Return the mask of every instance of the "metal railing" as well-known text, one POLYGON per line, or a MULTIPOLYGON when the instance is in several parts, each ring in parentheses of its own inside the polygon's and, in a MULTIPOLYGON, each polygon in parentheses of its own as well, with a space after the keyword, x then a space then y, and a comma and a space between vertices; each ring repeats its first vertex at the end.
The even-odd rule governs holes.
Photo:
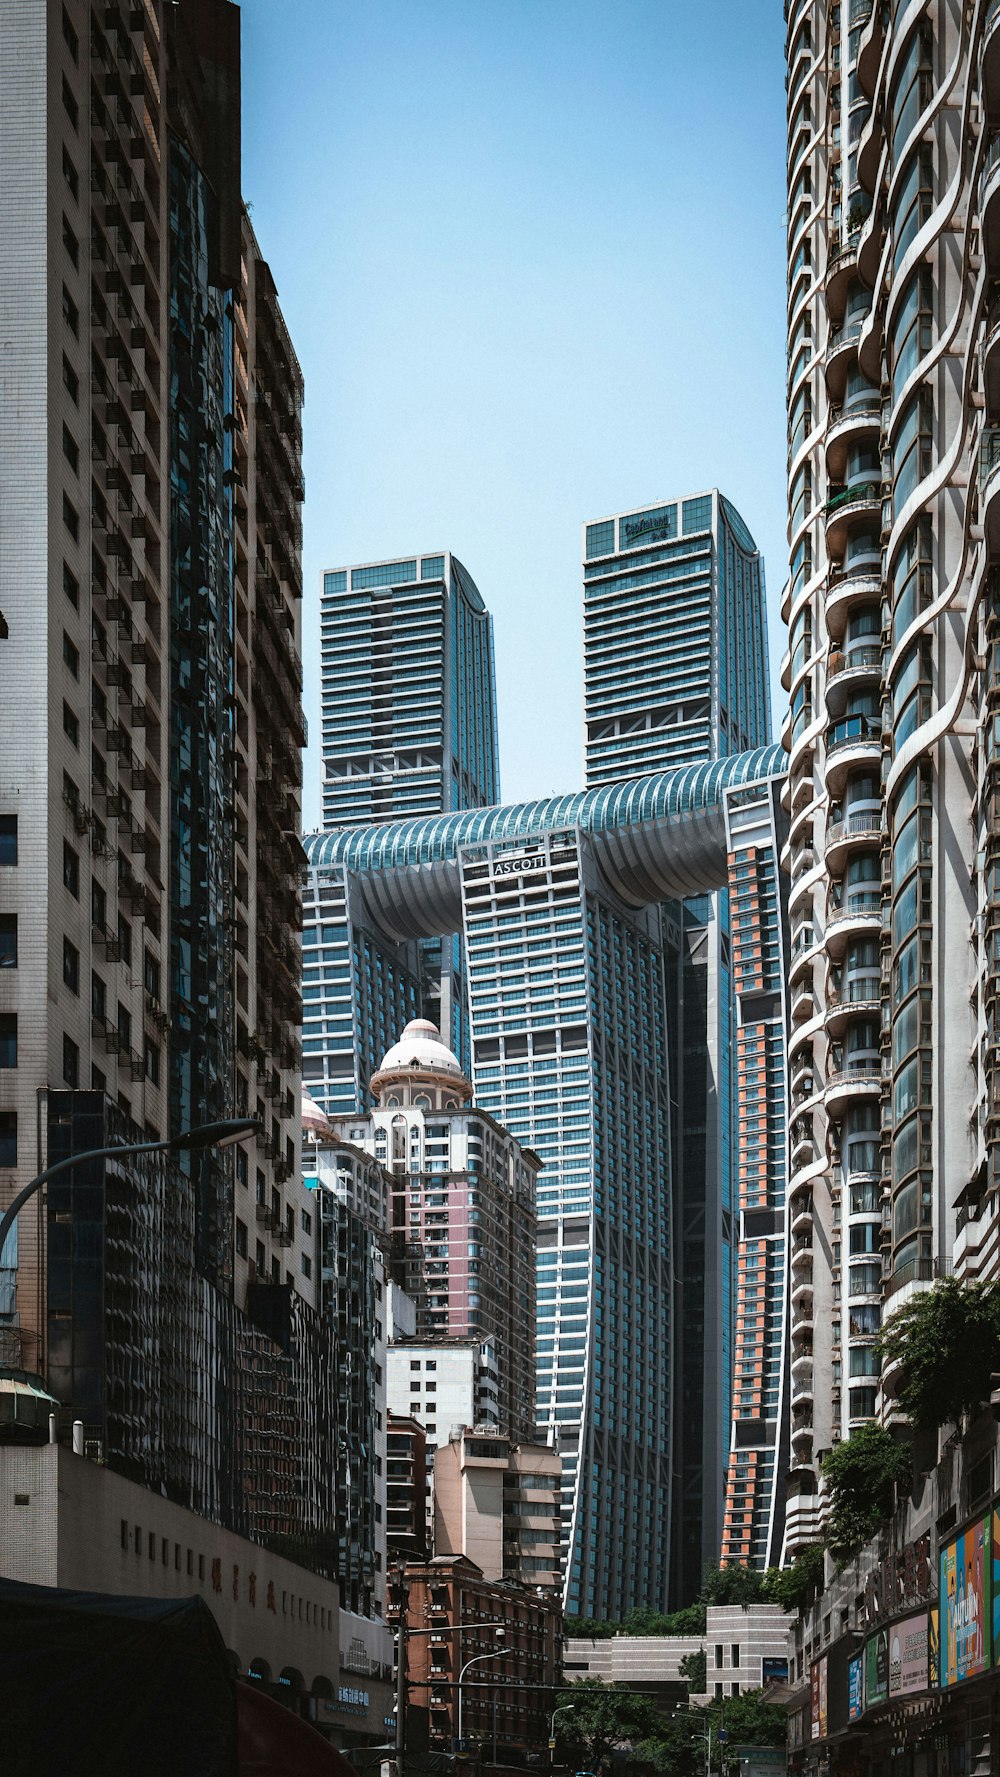
POLYGON ((846 746, 866 743, 881 744, 881 724, 877 718, 859 715, 847 718, 835 724, 829 731, 827 737, 827 754, 829 755, 846 746))
POLYGON ((846 837, 863 837, 882 833, 883 818, 880 812, 870 811, 850 815, 830 825, 826 833, 826 848, 842 841, 846 837))
POLYGON ((871 482, 859 482, 839 489, 824 504, 822 509, 825 515, 829 516, 850 505, 880 503, 882 498, 882 489, 880 480, 871 482))

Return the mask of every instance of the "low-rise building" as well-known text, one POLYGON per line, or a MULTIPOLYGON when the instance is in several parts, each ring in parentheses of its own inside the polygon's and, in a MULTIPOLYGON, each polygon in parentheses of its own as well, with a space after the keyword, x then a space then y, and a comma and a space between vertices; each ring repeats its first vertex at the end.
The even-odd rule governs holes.
POLYGON ((430 1747, 451 1750, 456 1739, 494 1748, 494 1763, 508 1761, 512 1755, 545 1751, 552 1691, 559 1681, 561 1665, 561 1608, 553 1597, 505 1582, 489 1581, 476 1563, 459 1554, 407 1565, 390 1583, 390 1609, 406 1612, 406 1709, 428 1712, 430 1747))
POLYGON ((755 1603, 747 1606, 707 1606, 705 1632, 697 1635, 655 1636, 615 1635, 607 1639, 587 1640, 578 1637, 567 1643, 567 1663, 572 1665, 574 1676, 595 1678, 647 1692, 653 1697, 678 1698, 688 1683, 681 1669, 686 1658, 704 1651, 706 1658, 706 1691, 690 1693, 693 1701, 708 1701, 755 1690, 789 1676, 794 1616, 774 1604, 755 1603))
POLYGON ((916 1479, 912 1492, 881 1531, 842 1572, 830 1576, 824 1590, 796 1623, 793 1636, 794 1678, 799 1688, 789 1707, 789 1771, 800 1777, 843 1777, 855 1772, 898 1772, 908 1777, 951 1777, 952 1772, 989 1777, 1000 1768, 1000 1431, 990 1414, 983 1414, 960 1439, 950 1438, 934 1468, 916 1479))

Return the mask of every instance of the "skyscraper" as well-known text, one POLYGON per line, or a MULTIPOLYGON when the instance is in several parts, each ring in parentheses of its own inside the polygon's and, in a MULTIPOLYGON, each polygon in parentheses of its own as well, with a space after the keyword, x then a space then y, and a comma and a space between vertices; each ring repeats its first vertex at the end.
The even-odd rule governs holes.
POLYGON ((313 1311, 297 1189, 300 870, 301 375, 270 276, 240 199, 240 11, 226 0, 95 8, 76 0, 17 0, 3 12, 0 111, 6 251, 0 269, 7 397, 0 408, 0 478, 17 492, 0 517, 0 568, 8 633, 0 663, 0 1199, 4 1204, 48 1162, 102 1142, 158 1138, 222 1117, 258 1115, 263 1127, 253 1146, 68 1171, 23 1211, 0 1270, 2 1361, 47 1374, 66 1427, 77 1416, 109 1466, 245 1537, 283 1539, 320 1566, 335 1444, 323 1409, 333 1350, 313 1311), (296 1485, 282 1495, 264 1456, 278 1449, 296 1485))
POLYGON ((788 8, 788 424, 790 577, 786 590, 788 721, 791 896, 791 1324, 793 1381, 788 1552, 819 1536, 819 1464, 823 1451, 893 1404, 875 1344, 883 1319, 952 1265, 972 1273, 987 1260, 997 1221, 994 881, 996 832, 994 728, 998 382, 996 352, 998 43, 996 9, 898 8, 801 0, 788 8))
POLYGON ((585 783, 590 786, 643 773, 690 765, 766 744, 770 729, 766 615, 762 559, 744 522, 731 503, 715 490, 588 523, 584 528, 584 633, 585 783))
MULTIPOLYGON (((674 1126, 666 981, 679 969, 679 937, 659 905, 708 892, 726 879, 726 796, 761 786, 784 768, 777 747, 538 802, 308 837, 307 848, 317 879, 339 872, 386 932, 465 933, 476 1103, 538 1155, 538 1432, 558 1435, 562 1464, 562 1517, 566 1607, 573 1614, 619 1619, 633 1605, 663 1606, 670 1594, 675 1418, 679 1406, 674 1288, 674 1126)), ((720 1509, 727 1438, 718 1451, 720 1509)))
MULTIPOLYGON (((745 523, 730 502, 714 490, 586 524, 583 535, 586 783, 594 786, 634 772, 660 772, 764 745, 771 733, 763 563, 745 523)), ((705 1563, 717 1560, 722 1533, 724 1476, 732 1422, 736 1264, 740 1208, 737 1185, 736 1019, 728 895, 724 890, 663 909, 669 962, 665 980, 674 1123, 673 1175, 680 1400, 673 1447, 677 1474, 672 1582, 677 1600, 695 1596, 705 1563)))
MULTIPOLYGON (((36 1093, 47 1085, 105 1090, 138 1124, 161 1133, 267 1103, 267 1136, 254 1161, 268 1188, 289 1176, 297 1138, 300 708, 301 377, 270 278, 241 205, 239 182, 239 9, 221 0, 97 16, 76 0, 66 6, 18 4, 6 15, 1 127, 11 179, 5 203, 9 253, 0 276, 12 399, 0 420, 0 452, 6 484, 22 489, 0 539, 9 640, 4 644, 0 813, 5 839, 1 909, 15 963, 0 978, 10 1062, 0 1085, 0 1169, 10 1189, 37 1170, 36 1093)), ((227 1280, 235 1269, 233 1156, 192 1156, 199 1262, 213 1279, 227 1280)), ((23 1362, 42 1361, 41 1204, 21 1218, 17 1308, 23 1362)))
MULTIPOLYGON (((472 1103, 472 1085, 433 1025, 412 1020, 384 1056, 372 1081, 373 1114, 338 1120, 339 1136, 375 1156, 388 1178, 391 1271, 416 1309, 415 1341, 419 1347, 429 1339, 490 1341, 495 1353, 497 1383, 496 1408, 500 1428, 516 1440, 531 1440, 535 1422, 535 1183, 539 1159, 472 1103)), ((437 1378, 426 1377, 426 1395, 417 1414, 434 1444, 446 1441, 451 1424, 436 1422, 437 1378)), ((419 1391, 423 1375, 412 1384, 419 1391)))
MULTIPOLYGON (((342 568, 324 574, 322 602, 323 749, 323 821, 327 829, 494 804, 499 797, 492 620, 470 575, 452 553, 342 568)), ((316 1101, 330 1114, 342 1115, 369 1105, 368 1085, 380 1059, 407 1022, 422 1011, 441 1030, 467 1070, 471 1064, 461 946, 455 934, 413 942, 410 931, 378 932, 368 909, 340 872, 326 872, 321 880, 311 870, 306 891, 304 1076, 316 1101)))

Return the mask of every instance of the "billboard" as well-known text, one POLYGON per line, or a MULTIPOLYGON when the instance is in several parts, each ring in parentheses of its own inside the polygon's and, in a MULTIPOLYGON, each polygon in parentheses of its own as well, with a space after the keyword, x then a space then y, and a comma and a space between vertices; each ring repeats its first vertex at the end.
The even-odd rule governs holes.
POLYGON ((888 1690, 890 1699, 924 1691, 928 1684, 929 1639, 927 1611, 923 1611, 892 1625, 888 1631, 889 1652, 888 1671, 888 1690))
POLYGON ((864 1696, 863 1675, 864 1657, 862 1652, 850 1659, 848 1666, 848 1721, 853 1722, 862 1716, 864 1705, 864 1696))
POLYGON ((889 1663, 888 1632, 884 1627, 869 1637, 865 1645, 865 1707, 869 1708, 888 1700, 888 1669, 889 1663))
POLYGON ((1000 1665, 1000 1503, 993 1507, 991 1518, 992 1642, 994 1665, 1000 1665))
POLYGON ((827 1655, 812 1664, 810 1678, 811 1722, 811 1740, 826 1739, 828 1732, 828 1694, 827 1655))
POLYGON ((989 1663, 991 1554, 990 1541, 992 1513, 971 1526, 940 1550, 940 1684, 945 1688, 982 1673, 989 1663))

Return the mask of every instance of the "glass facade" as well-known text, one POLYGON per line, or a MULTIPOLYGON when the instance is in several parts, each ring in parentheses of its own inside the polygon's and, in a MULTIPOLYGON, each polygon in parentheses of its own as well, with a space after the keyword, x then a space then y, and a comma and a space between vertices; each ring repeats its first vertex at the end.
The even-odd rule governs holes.
MULTIPOLYGON (((499 798, 492 621, 468 572, 451 553, 327 572, 323 578, 322 617, 323 748, 323 821, 328 829, 491 805, 499 798)), ((415 944, 388 942, 340 870, 311 878, 313 915, 306 909, 306 982, 303 1039, 305 1080, 316 1102, 330 1114, 346 1114, 369 1105, 368 1082, 380 1056, 419 1009, 434 1022, 467 1068, 471 1059, 461 944, 455 933, 425 937, 415 944), (335 917, 341 922, 338 938, 331 936, 335 917)))
MULTIPOLYGON (((684 970, 680 921, 659 904, 720 885, 727 875, 725 795, 781 775, 785 755, 776 747, 550 800, 308 837, 305 846, 318 881, 341 871, 380 923, 386 956, 392 948, 387 932, 462 932, 476 1101, 544 1162, 538 1181, 537 1373, 539 1433, 558 1432, 563 1466, 562 1516, 567 1608, 574 1614, 618 1618, 634 1604, 662 1605, 676 1584, 671 1544, 677 1419, 675 1371, 681 1349, 674 1303, 677 1079, 671 1060, 684 1046, 676 1022, 684 970)), ((729 1412, 718 1344, 710 1383, 716 1424, 729 1412)), ((691 930, 704 928, 714 902, 707 898, 690 906, 691 930)), ((728 1434, 718 1456, 720 1499, 728 1434)), ((697 1187, 704 1213, 704 1167, 697 1187)), ((696 1013, 704 1047, 704 1008, 696 1013)))

